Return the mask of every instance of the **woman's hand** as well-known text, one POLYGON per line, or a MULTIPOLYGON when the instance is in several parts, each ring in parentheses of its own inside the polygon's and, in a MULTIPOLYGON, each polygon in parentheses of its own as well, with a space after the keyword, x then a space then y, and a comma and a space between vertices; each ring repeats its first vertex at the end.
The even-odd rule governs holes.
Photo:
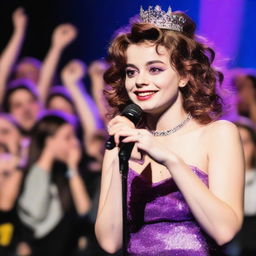
POLYGON ((121 116, 117 116, 109 122, 108 126, 109 134, 114 136, 115 142, 117 146, 120 142, 125 143, 134 142, 137 150, 143 154, 147 154, 153 159, 157 162, 165 165, 173 156, 173 160, 175 160, 175 154, 172 152, 155 138, 148 130, 144 129, 136 129, 134 125, 130 120, 125 117, 121 116))
POLYGON ((69 168, 73 169, 77 169, 79 162, 81 158, 81 146, 78 140, 75 142, 71 144, 73 145, 70 145, 68 153, 67 160, 66 164, 67 164, 69 168))
POLYGON ((174 153, 172 152, 165 146, 154 137, 148 130, 144 129, 122 129, 116 133, 115 136, 118 137, 126 137, 121 141, 124 143, 134 142, 138 149, 138 150, 143 152, 147 154, 153 159, 157 162, 164 165, 172 158, 170 157, 175 157, 174 153))
POLYGON ((120 141, 120 137, 118 134, 119 131, 123 129, 135 128, 135 125, 127 118, 123 116, 118 115, 111 120, 110 121, 107 126, 109 135, 112 136, 113 134, 115 141, 116 145, 118 145, 120 141))
POLYGON ((65 85, 73 84, 79 82, 85 76, 86 72, 86 64, 79 60, 75 60, 77 59, 70 61, 63 69, 61 73, 61 77, 65 85))
POLYGON ((57 47, 62 48, 66 47, 69 44, 77 37, 77 31, 76 27, 71 24, 61 24, 54 30, 52 38, 52 44, 57 47))
POLYGON ((99 60, 95 60, 97 61, 93 61, 90 65, 88 71, 89 76, 92 78, 98 77, 102 78, 104 73, 108 67, 108 64, 106 62, 99 60))
POLYGON ((18 8, 14 11, 12 16, 13 24, 16 29, 20 29, 19 28, 23 29, 27 26, 27 22, 28 18, 26 14, 24 9, 21 7, 18 8))

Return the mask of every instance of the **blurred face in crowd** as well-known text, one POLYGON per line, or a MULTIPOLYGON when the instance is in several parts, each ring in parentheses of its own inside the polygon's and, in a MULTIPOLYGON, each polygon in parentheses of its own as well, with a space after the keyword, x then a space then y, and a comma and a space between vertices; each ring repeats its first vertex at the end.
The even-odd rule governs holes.
POLYGON ((26 61, 19 63, 16 69, 15 78, 24 78, 30 80, 36 84, 38 83, 40 71, 39 67, 37 67, 34 63, 26 61))
POLYGON ((239 127, 239 131, 241 138, 244 151, 246 167, 246 169, 252 168, 252 161, 255 156, 255 145, 253 141, 252 137, 248 129, 247 129, 243 127, 239 127))
POLYGON ((26 89, 18 89, 12 93, 9 100, 10 112, 13 116, 24 129, 27 130, 31 129, 35 122, 39 113, 40 109, 40 105, 37 99, 26 89))
POLYGON ((79 147, 79 143, 74 130, 73 126, 70 124, 64 124, 56 131, 55 135, 51 137, 51 145, 54 145, 54 150, 55 158, 60 161, 66 162, 66 161, 69 156, 70 150, 76 147, 79 147))
POLYGON ((0 116, 0 143, 2 146, 3 151, 7 151, 11 153, 16 154, 17 153, 21 138, 21 135, 19 131, 16 126, 11 123, 8 119, 3 116, 0 116))
POLYGON ((242 75, 236 78, 235 81, 238 93, 238 108, 241 112, 245 112, 249 110, 249 106, 250 100, 256 97, 256 91, 253 84, 252 80, 246 76, 242 75))
POLYGON ((58 110, 68 114, 74 114, 74 111, 73 107, 68 100, 67 101, 64 97, 57 95, 53 97, 52 97, 49 102, 48 105, 48 109, 51 110, 58 110))

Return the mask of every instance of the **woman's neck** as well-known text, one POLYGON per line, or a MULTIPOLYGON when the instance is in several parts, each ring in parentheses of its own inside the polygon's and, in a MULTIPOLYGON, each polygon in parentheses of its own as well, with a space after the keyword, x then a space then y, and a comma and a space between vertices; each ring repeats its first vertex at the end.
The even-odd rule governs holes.
POLYGON ((158 114, 147 114, 146 119, 146 123, 147 127, 151 130, 167 130, 172 128, 176 126, 182 122, 187 116, 187 114, 183 108, 183 102, 181 93, 179 93, 179 95, 176 100, 172 105, 168 107, 162 112, 158 114))

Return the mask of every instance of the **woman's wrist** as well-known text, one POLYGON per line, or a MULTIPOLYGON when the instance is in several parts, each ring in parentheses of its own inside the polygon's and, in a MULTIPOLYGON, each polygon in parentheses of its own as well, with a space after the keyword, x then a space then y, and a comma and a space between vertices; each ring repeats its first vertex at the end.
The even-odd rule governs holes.
POLYGON ((180 164, 181 163, 181 159, 176 155, 174 153, 170 152, 166 158, 166 159, 163 163, 163 164, 166 168, 170 170, 172 168, 175 166, 180 164))
POLYGON ((70 179, 78 175, 79 174, 77 169, 76 168, 68 167, 67 171, 66 172, 66 176, 69 180, 70 179))

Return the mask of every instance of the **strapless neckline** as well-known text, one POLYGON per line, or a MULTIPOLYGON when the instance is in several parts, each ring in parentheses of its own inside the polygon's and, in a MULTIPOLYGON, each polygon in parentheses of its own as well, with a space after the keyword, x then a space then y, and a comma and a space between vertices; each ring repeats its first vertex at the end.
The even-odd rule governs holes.
MULTIPOLYGON (((153 182, 153 183, 148 181, 146 178, 131 168, 129 168, 129 171, 132 171, 136 176, 140 177, 146 181, 146 182, 151 184, 152 187, 156 186, 170 182, 173 182, 173 177, 171 177, 161 180, 157 182, 153 182)), ((208 177, 208 174, 200 169, 196 166, 188 164, 188 166, 190 166, 193 170, 202 175, 206 177, 208 177)))

